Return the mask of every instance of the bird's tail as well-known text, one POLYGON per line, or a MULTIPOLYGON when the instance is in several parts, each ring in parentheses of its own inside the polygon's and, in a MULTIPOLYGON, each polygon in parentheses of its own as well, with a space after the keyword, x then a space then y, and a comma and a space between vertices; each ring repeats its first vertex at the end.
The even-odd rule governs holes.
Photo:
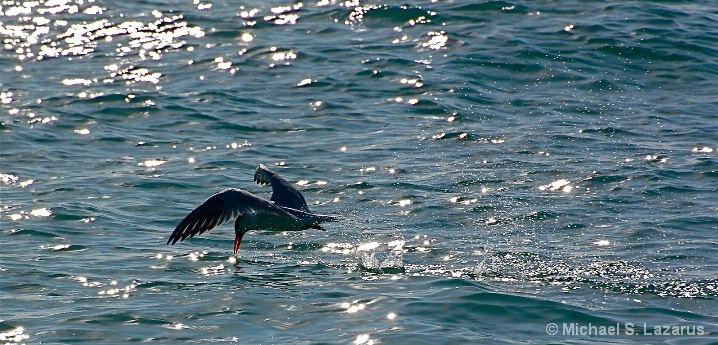
POLYGON ((325 231, 327 230, 319 224, 327 222, 336 222, 342 219, 338 216, 328 215, 312 215, 315 217, 315 221, 309 228, 325 231))
POLYGON ((340 216, 330 215, 317 215, 322 218, 322 222, 336 222, 341 220, 342 219, 340 216))
POLYGON ((316 214, 294 209, 283 208, 290 213, 302 222, 305 226, 310 227, 318 226, 319 224, 327 222, 335 222, 340 220, 341 218, 337 216, 332 215, 328 215, 316 214))
POLYGON ((314 224, 319 224, 327 222, 336 222, 340 220, 341 220, 341 218, 337 216, 331 215, 311 214, 309 221, 314 224))

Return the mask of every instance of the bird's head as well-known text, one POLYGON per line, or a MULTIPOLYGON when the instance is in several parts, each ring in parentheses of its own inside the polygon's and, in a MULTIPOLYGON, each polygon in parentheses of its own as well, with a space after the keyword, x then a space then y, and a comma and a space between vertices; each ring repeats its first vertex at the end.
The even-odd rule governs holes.
POLYGON ((240 215, 236 218, 234 226, 235 232, 235 239, 233 252, 235 256, 237 255, 241 241, 243 237, 249 230, 247 227, 242 226, 241 220, 243 217, 243 215, 240 215))

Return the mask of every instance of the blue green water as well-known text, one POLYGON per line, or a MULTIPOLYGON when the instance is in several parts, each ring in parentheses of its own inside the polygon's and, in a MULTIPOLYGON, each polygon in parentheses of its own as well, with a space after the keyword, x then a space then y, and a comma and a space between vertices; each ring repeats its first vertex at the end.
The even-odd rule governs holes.
POLYGON ((126 343, 359 344, 612 344, 635 343, 706 344, 718 342, 718 101, 718 13, 712 1, 414 1, 395 3, 371 1, 137 1, 16 1, 0 3, 0 300, 0 344, 126 343), (252 183, 253 169, 260 162, 276 170, 301 190, 314 212, 343 215, 343 221, 326 225, 328 231, 256 232, 246 235, 236 263, 231 256, 233 233, 231 223, 173 247, 164 244, 179 220, 211 194, 231 186, 269 197, 270 190, 252 183))

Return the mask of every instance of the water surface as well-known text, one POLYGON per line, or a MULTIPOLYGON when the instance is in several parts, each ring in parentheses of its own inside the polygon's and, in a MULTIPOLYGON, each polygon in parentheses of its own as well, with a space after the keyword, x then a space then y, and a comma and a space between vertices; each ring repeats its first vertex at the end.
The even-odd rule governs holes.
POLYGON ((718 330, 718 246, 716 242, 718 173, 716 9, 707 1, 642 2, 412 1, 399 4, 372 1, 256 2, 193 1, 182 2, 8 1, 0 6, 0 338, 9 344, 118 343, 384 344, 715 343, 718 330), (270 189, 252 183, 253 169, 259 162, 271 167, 301 190, 314 212, 343 215, 344 221, 326 226, 329 231, 255 232, 246 236, 237 262, 231 256, 232 224, 172 247, 164 244, 178 222, 209 195, 231 186, 269 197, 270 189), (564 325, 618 327, 619 335, 564 334, 564 325), (677 335, 656 335, 654 326, 685 326, 677 335))

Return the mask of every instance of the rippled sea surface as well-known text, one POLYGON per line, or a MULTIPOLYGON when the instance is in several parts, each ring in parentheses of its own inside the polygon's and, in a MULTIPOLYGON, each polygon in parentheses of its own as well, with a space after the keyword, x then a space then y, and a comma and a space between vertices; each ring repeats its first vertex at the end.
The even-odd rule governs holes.
POLYGON ((718 343, 718 34, 718 12, 713 1, 330 1, 204 1, 10 0, 0 6, 0 344, 114 343, 373 344, 718 343), (269 198, 270 189, 252 183, 253 168, 261 162, 280 173, 303 193, 314 212, 343 215, 343 221, 326 225, 327 231, 254 232, 245 237, 238 260, 232 257, 232 223, 171 247, 164 244, 178 222, 212 193, 234 186, 269 198))

